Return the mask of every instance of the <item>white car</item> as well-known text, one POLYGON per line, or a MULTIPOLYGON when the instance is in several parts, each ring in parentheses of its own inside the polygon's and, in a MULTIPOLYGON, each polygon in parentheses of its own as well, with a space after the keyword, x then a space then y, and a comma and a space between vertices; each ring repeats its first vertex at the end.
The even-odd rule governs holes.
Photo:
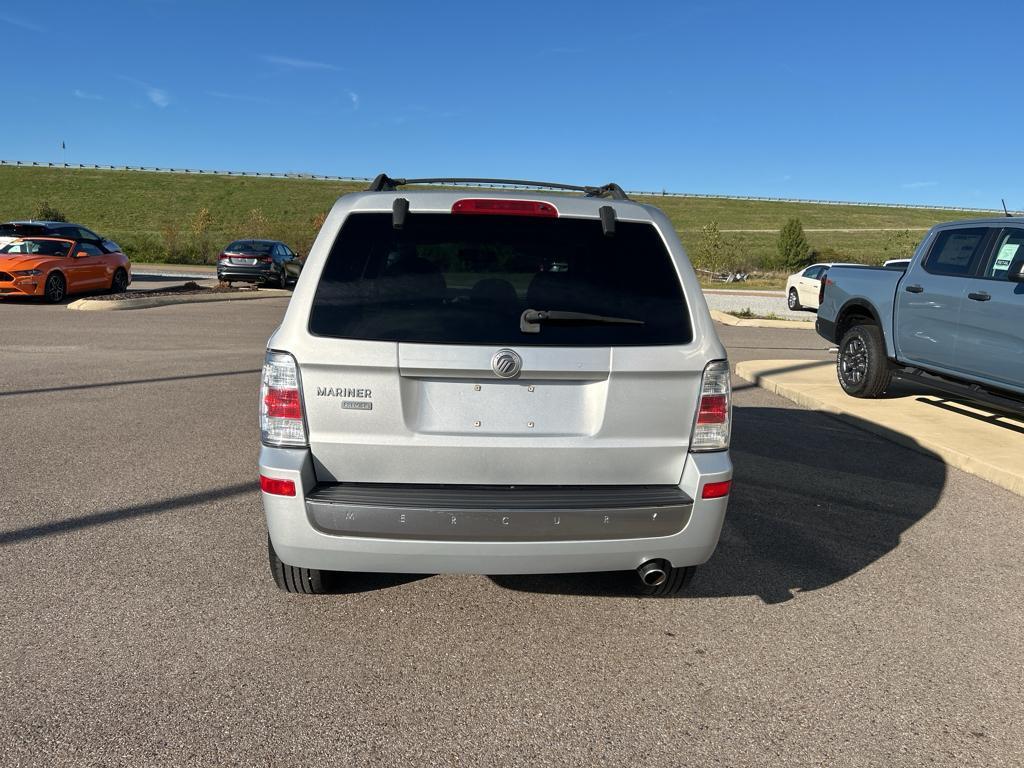
POLYGON ((786 292, 788 308, 792 311, 807 309, 816 310, 819 306, 819 297, 821 285, 821 281, 828 269, 834 266, 851 266, 850 264, 830 263, 816 263, 788 277, 786 285, 786 292))

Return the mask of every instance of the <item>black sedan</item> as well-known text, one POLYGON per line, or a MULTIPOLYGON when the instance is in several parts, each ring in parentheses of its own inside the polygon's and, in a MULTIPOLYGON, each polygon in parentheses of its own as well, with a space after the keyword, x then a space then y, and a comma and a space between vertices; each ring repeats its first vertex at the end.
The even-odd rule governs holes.
POLYGON ((246 239, 233 241, 219 255, 217 265, 217 277, 223 282, 253 282, 281 288, 294 283, 302 268, 302 259, 286 245, 278 241, 258 239, 246 239))

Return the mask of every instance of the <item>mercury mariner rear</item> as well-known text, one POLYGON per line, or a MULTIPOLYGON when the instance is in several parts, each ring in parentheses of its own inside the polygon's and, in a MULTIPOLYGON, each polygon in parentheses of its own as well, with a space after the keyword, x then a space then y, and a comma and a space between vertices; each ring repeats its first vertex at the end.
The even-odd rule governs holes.
POLYGON ((718 543, 731 483, 729 369, 697 280, 671 223, 659 209, 631 201, 616 187, 576 188, 580 194, 532 190, 440 189, 381 177, 367 190, 337 200, 307 259, 282 323, 269 341, 262 381, 260 473, 272 571, 279 587, 304 594, 330 591, 342 572, 461 573, 498 574, 627 571, 642 594, 671 595, 681 591, 718 543))

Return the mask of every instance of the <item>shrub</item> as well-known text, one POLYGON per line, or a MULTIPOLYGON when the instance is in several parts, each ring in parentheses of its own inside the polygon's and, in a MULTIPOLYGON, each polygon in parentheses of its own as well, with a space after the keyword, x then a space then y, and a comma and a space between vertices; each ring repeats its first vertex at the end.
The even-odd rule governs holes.
POLYGON ((167 261, 173 263, 179 259, 183 244, 180 231, 177 225, 171 221, 166 221, 161 230, 164 249, 167 261))
POLYGON ((194 215, 190 225, 191 240, 189 252, 183 260, 187 263, 206 263, 213 256, 210 230, 214 222, 213 217, 208 208, 202 207, 194 215))
POLYGON ((900 230, 887 233, 886 243, 884 244, 882 249, 886 259, 905 258, 911 257, 916 249, 919 242, 919 238, 909 230, 900 230))
POLYGON ((250 210, 247 216, 245 227, 245 237, 262 238, 268 237, 269 232, 269 223, 261 208, 257 207, 250 210))
POLYGON ((134 232, 121 234, 113 231, 110 235, 121 247, 123 252, 134 262, 162 262, 168 260, 167 254, 163 240, 155 234, 134 232))
POLYGON ((68 220, 64 212, 52 205, 47 201, 43 201, 36 205, 33 210, 31 218, 35 220, 44 221, 67 222, 68 220))
POLYGON ((789 270, 794 270, 809 263, 810 247, 806 239, 801 222, 796 218, 791 218, 785 223, 780 231, 777 248, 777 267, 789 270))

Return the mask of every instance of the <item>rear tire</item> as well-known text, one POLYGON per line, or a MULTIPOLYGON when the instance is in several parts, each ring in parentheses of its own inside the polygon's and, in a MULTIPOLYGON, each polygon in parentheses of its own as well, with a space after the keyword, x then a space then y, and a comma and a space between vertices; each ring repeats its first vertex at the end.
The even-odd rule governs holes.
POLYGON ((328 592, 325 577, 329 572, 308 568, 290 566, 282 562, 278 556, 268 535, 268 557, 271 571, 276 585, 282 590, 290 593, 307 594, 323 594, 328 592))
POLYGON ((847 394, 859 398, 875 398, 881 395, 888 387, 891 381, 891 374, 881 331, 877 325, 871 324, 854 325, 843 335, 837 356, 836 369, 839 383, 847 394))
POLYGON ((66 280, 60 273, 54 272, 47 277, 44 289, 44 297, 47 302, 52 303, 58 303, 66 297, 67 291, 66 280))
MULTIPOLYGON (((669 597, 678 595, 684 592, 694 578, 696 566, 687 566, 685 567, 669 567, 666 572, 666 579, 662 584, 655 586, 649 586, 638 581, 636 586, 638 593, 645 596, 660 597, 669 597)), ((636 580, 635 573, 630 575, 636 580)))
POLYGON ((790 288, 788 295, 788 308, 792 311, 798 311, 804 309, 799 302, 799 298, 798 293, 795 288, 790 288))
POLYGON ((110 290, 111 293, 122 293, 126 291, 129 284, 127 272, 123 268, 118 268, 113 275, 110 290))

